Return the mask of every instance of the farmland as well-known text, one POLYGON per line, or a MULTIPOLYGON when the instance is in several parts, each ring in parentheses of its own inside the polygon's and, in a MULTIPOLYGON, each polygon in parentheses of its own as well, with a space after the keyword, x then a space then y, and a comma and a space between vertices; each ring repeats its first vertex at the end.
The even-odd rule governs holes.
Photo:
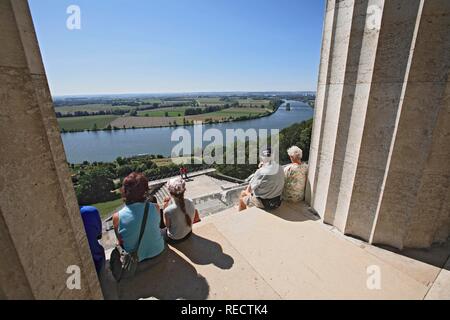
POLYGON ((170 112, 168 117, 155 115, 157 114, 162 115, 158 112, 152 113, 156 116, 143 117, 120 117, 114 120, 111 124, 113 127, 122 128, 124 127, 129 128, 133 127, 138 128, 160 127, 187 124, 191 124, 195 121, 210 122, 215 122, 232 121, 244 117, 252 118, 270 114, 271 111, 267 109, 257 108, 237 108, 226 109, 216 112, 182 117, 176 116, 170 116, 171 114, 175 115, 179 113, 183 113, 183 111, 172 111, 170 112))
POLYGON ((76 131, 87 130, 91 130, 95 127, 100 130, 105 128, 118 117, 116 116, 106 115, 108 116, 100 116, 78 117, 62 118, 58 119, 59 126, 62 131, 70 131, 74 130, 76 131))
POLYGON ((115 109, 116 110, 130 110, 130 106, 113 106, 110 104, 87 104, 89 105, 69 106, 65 106, 56 108, 55 111, 59 112, 65 115, 70 113, 81 112, 95 112, 106 111, 115 109))
POLYGON ((250 119, 268 115, 274 111, 274 104, 277 100, 268 98, 208 96, 194 98, 186 97, 159 99, 150 98, 144 99, 109 99, 100 98, 92 101, 88 99, 77 105, 75 101, 59 101, 55 109, 60 127, 62 132, 73 132, 89 130, 108 130, 130 128, 143 128, 190 125, 197 121, 201 121, 209 123, 250 119))

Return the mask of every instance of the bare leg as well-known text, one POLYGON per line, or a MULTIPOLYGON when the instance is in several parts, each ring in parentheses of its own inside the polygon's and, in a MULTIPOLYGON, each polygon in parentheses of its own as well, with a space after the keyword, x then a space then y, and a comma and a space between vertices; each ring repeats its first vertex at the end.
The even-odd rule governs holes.
POLYGON ((244 190, 241 194, 239 201, 239 206, 238 211, 240 212, 247 209, 247 206, 244 201, 245 197, 249 194, 245 191, 244 190))

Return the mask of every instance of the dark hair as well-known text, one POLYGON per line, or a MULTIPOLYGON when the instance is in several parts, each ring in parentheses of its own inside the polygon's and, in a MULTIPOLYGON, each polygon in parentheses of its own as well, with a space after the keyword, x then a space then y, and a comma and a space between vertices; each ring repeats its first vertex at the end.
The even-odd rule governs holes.
POLYGON ((123 184, 121 191, 122 197, 126 204, 129 205, 135 203, 141 202, 145 202, 147 193, 149 191, 148 180, 143 174, 139 173, 133 172, 124 179, 123 184))
POLYGON ((184 196, 184 192, 179 194, 171 193, 171 194, 174 198, 180 207, 182 211, 185 215, 186 222, 189 227, 193 226, 192 225, 192 221, 188 214, 187 214, 185 201, 184 196))

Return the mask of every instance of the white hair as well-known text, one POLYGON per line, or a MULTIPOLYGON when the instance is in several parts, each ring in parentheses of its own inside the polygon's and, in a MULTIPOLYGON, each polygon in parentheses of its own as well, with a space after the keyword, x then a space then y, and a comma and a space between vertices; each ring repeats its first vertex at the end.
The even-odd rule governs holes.
POLYGON ((296 146, 293 146, 287 150, 288 155, 293 158, 295 159, 302 160, 303 154, 303 152, 300 148, 296 146))

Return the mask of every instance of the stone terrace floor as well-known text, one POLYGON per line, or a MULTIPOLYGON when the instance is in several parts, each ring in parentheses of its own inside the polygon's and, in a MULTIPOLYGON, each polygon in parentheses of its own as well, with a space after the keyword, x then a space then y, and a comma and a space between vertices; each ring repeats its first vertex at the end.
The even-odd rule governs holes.
POLYGON ((275 299, 450 299, 450 279, 449 246, 445 245, 429 250, 407 250, 399 254, 370 245, 338 233, 334 228, 323 224, 310 214, 306 205, 297 206, 285 204, 273 214, 255 208, 239 213, 233 209, 208 217, 194 227, 194 236, 182 244, 169 248, 163 260, 156 266, 117 285, 110 278, 102 282, 106 299, 250 299, 254 300, 275 299), (367 286, 368 275, 367 268, 371 266, 377 266, 381 272, 381 290, 370 290, 367 286))

